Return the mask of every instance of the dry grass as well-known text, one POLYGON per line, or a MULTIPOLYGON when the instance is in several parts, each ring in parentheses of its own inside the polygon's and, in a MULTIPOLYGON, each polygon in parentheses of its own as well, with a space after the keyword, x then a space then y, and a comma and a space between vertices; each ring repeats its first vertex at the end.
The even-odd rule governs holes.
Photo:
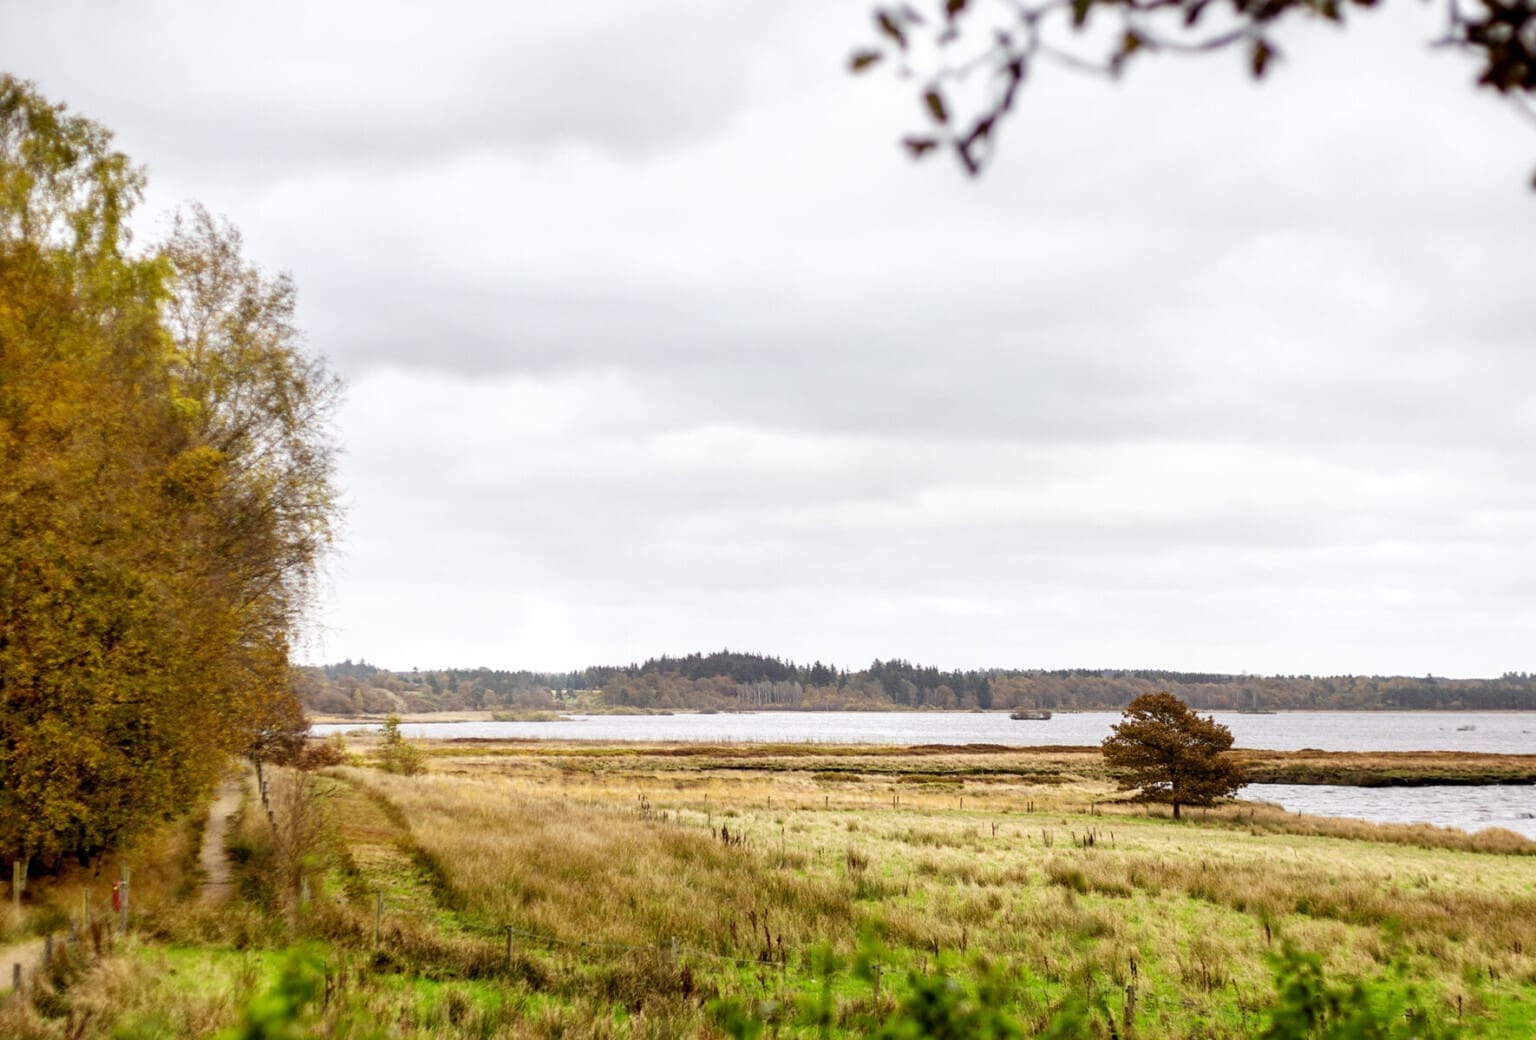
MULTIPOLYGON (((1109 778, 1098 746, 919 745, 915 746, 834 745, 817 743, 720 745, 688 742, 627 743, 619 745, 567 740, 471 738, 421 741, 433 756, 449 759, 507 755, 524 761, 541 759, 624 760, 648 771, 697 768, 805 771, 817 760, 833 773, 857 769, 873 772, 1032 776, 1049 783, 1064 775, 1102 781, 1109 778)), ((1325 752, 1316 750, 1282 751, 1240 749, 1232 753, 1257 782, 1340 783, 1369 786, 1474 783, 1536 783, 1536 756, 1453 752, 1325 752)), ((370 735, 355 738, 366 745, 370 735)))
MULTIPOLYGON (((450 893, 455 906, 479 919, 570 942, 663 946, 675 938, 683 944, 733 956, 755 955, 769 936, 775 943, 808 944, 851 927, 850 894, 847 885, 811 882, 765 864, 745 847, 720 840, 710 826, 664 824, 649 813, 640 797, 621 808, 512 794, 507 781, 439 776, 411 779, 355 770, 347 778, 385 796, 410 823, 410 837, 450 893)), ((732 819, 722 816, 721 823, 729 835, 732 819)))
POLYGON ((1254 782, 1279 783, 1331 783, 1366 786, 1486 783, 1536 784, 1536 755, 1508 755, 1467 752, 1328 752, 1312 750, 1285 752, 1240 750, 1234 755, 1254 782))
MULTIPOLYGON (((1007 958, 1033 979, 1038 1000, 1135 982, 1148 1035, 1182 1035, 1194 1020, 1241 1025, 1268 981, 1267 957, 1282 935, 1324 952, 1333 970, 1367 976, 1404 962, 1440 999, 1500 1011, 1536 977, 1528 936, 1536 935, 1536 865, 1525 842, 1439 830, 1316 820, 1243 804, 1179 825, 1154 807, 1114 804, 1109 785, 1075 774, 1058 783, 1037 783, 1038 759, 998 752, 893 754, 887 749, 718 749, 548 748, 434 756, 432 776, 411 779, 355 770, 344 775, 394 806, 449 905, 487 932, 505 924, 560 941, 659 949, 676 936, 686 951, 789 962, 767 991, 805 985, 803 951, 819 942, 850 952, 865 929, 882 937, 896 963, 920 968, 957 954, 1007 958)), ((754 992, 734 968, 705 960, 695 965, 723 992, 754 992)), ((572 946, 537 950, 557 972, 571 968, 572 946)))
MULTIPOLYGON (((1264 806, 1232 805, 1176 824, 1156 807, 1121 804, 1079 751, 983 749, 616 747, 542 745, 437 747, 427 776, 403 777, 355 767, 331 771, 331 810, 339 856, 314 905, 294 923, 273 922, 256 911, 237 929, 186 915, 173 937, 196 948, 172 955, 143 949, 70 985, 67 1015, 0 1020, 0 1035, 54 1037, 87 1008, 106 1017, 79 1035, 102 1038, 159 1007, 176 1030, 218 1029, 277 972, 276 953, 227 954, 227 946, 275 946, 298 932, 321 939, 336 989, 315 1030, 373 1025, 399 1037, 718 1036, 702 1006, 715 994, 791 1007, 821 986, 811 951, 822 944, 851 955, 867 933, 883 944, 887 1002, 902 990, 904 973, 952 963, 965 976, 971 957, 1008 965, 1021 982, 1018 1016, 1037 1024, 1067 995, 1105 999, 1113 1011, 1134 991, 1134 1031, 1140 1039, 1253 1036, 1269 985, 1269 956, 1284 938, 1324 954, 1331 972, 1371 978, 1400 966, 1445 1017, 1457 1009, 1492 1036, 1529 1036, 1535 1023, 1536 857, 1521 839, 1301 818, 1264 806), (381 949, 374 949, 374 899, 385 894, 381 949)), ((879 1003, 867 986, 843 978, 835 992, 837 1019, 850 1024, 879 1003)))
POLYGON ((19 919, 13 915, 8 882, 0 922, 0 942, 82 928, 88 911, 92 921, 104 921, 113 916, 110 907, 111 889, 125 867, 130 871, 130 908, 135 922, 151 921, 179 906, 197 890, 196 855, 207 813, 195 813, 170 821, 146 833, 133 847, 83 867, 70 863, 56 876, 31 877, 25 890, 19 919))

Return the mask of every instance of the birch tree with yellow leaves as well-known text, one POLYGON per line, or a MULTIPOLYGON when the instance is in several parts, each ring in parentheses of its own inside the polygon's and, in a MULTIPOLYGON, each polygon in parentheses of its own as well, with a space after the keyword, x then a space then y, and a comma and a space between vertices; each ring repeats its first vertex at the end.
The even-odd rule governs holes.
POLYGON ((67 855, 85 859, 129 842, 149 824, 197 803, 233 753, 274 754, 303 729, 290 687, 288 652, 337 522, 331 418, 340 386, 322 362, 307 354, 293 323, 293 287, 285 277, 268 277, 241 256, 239 234, 198 208, 180 216, 165 244, 136 251, 127 226, 145 181, 102 127, 40 97, 31 84, 0 75, 0 860, 21 858, 48 869, 67 855))

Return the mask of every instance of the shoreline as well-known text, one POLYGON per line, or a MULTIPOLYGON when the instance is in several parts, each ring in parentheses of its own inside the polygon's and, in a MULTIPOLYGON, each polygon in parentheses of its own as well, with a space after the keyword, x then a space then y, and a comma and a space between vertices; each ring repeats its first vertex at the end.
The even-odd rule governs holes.
MULTIPOLYGON (((949 759, 943 770, 961 776, 993 773, 1111 778, 1097 745, 1009 745, 986 743, 955 744, 776 742, 551 738, 532 736, 423 736, 411 738, 431 757, 517 756, 545 760, 587 756, 596 753, 654 763, 714 760, 735 769, 783 769, 813 759, 899 763, 949 759)), ((1338 785, 1351 787, 1536 786, 1536 755, 1462 751, 1342 751, 1249 749, 1238 747, 1230 753, 1252 784, 1338 785)), ((361 743, 372 744, 374 735, 358 733, 361 743)))
MULTIPOLYGON (((812 716, 823 714, 980 715, 1007 716, 1014 708, 971 709, 906 708, 899 706, 872 708, 842 707, 799 707, 776 705, 749 709, 627 708, 561 707, 525 710, 560 716, 581 716, 598 718, 651 716, 797 714, 812 716)), ((1258 711, 1230 708, 1196 708, 1198 714, 1280 716, 1309 714, 1344 715, 1518 716, 1528 715, 1536 719, 1536 709, 1430 708, 1288 708, 1258 711)), ((420 724, 496 721, 494 715, 522 711, 526 709, 497 708, 491 709, 366 713, 347 715, 328 713, 308 713, 305 718, 312 725, 370 725, 382 723, 393 714, 403 723, 420 724)), ((1123 710, 1116 708, 1052 708, 1052 715, 1114 714, 1123 710)))

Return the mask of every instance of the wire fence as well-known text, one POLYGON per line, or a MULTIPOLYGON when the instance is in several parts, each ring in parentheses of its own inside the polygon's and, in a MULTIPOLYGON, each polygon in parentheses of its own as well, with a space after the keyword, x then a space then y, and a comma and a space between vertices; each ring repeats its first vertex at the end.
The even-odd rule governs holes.
MULTIPOLYGON (((802 948, 789 946, 780 940, 774 944, 779 952, 772 958, 735 956, 684 944, 674 937, 663 944, 642 944, 566 938, 556 935, 531 931, 511 925, 477 925, 459 924, 458 931, 490 939, 505 940, 510 955, 514 948, 514 940, 520 939, 527 945, 606 952, 660 954, 675 961, 685 956, 742 966, 761 966, 786 969, 791 959, 806 953, 802 948)), ((390 917, 401 917, 440 922, 440 913, 388 905, 381 891, 375 890, 375 944, 384 945, 387 938, 385 925, 390 917)))
POLYGON ((84 897, 80 919, 70 921, 68 928, 54 931, 9 945, 0 955, 0 965, 8 965, 8 972, 0 980, 0 997, 23 997, 36 988, 39 978, 46 976, 52 969, 56 958, 87 948, 99 954, 111 944, 113 936, 126 934, 129 925, 125 886, 121 891, 119 907, 93 906, 88 896, 84 897))
MULTIPOLYGON (((787 973, 793 960, 810 963, 811 949, 784 943, 781 938, 767 943, 776 949, 775 957, 769 958, 735 956, 681 943, 675 936, 664 944, 630 943, 574 939, 508 925, 494 926, 459 924, 459 932, 504 941, 508 964, 512 963, 520 941, 523 946, 538 945, 554 949, 663 956, 676 965, 686 957, 743 967, 771 968, 787 973)), ((1176 1005, 1178 998, 1162 995, 1142 986, 1135 957, 1130 958, 1128 980, 1115 980, 1113 973, 1082 965, 1071 971, 1072 977, 1046 978, 1045 986, 1058 985, 1064 991, 1084 986, 1087 994, 1112 993, 1123 1002, 1128 1023, 1139 1005, 1153 1011, 1176 1005)), ((385 925, 390 917, 420 919, 440 923, 441 913, 388 905, 381 890, 375 890, 375 943, 382 948, 388 945, 385 925)), ((1239 1006, 1246 1006, 1247 998, 1236 981, 1213 969, 1203 987, 1207 992, 1230 987, 1239 1006)), ((873 996, 879 1000, 886 975, 897 966, 873 959, 867 965, 873 996)), ((926 972, 927 954, 918 959, 918 970, 926 972)))

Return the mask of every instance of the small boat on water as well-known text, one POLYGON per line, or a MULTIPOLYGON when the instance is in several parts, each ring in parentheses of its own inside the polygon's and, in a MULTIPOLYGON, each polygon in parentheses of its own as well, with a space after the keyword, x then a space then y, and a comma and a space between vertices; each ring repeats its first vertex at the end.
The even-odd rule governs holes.
POLYGON ((1043 709, 1018 709, 1009 714, 1010 719, 1017 720, 1043 721, 1048 720, 1052 717, 1051 711, 1043 709))

